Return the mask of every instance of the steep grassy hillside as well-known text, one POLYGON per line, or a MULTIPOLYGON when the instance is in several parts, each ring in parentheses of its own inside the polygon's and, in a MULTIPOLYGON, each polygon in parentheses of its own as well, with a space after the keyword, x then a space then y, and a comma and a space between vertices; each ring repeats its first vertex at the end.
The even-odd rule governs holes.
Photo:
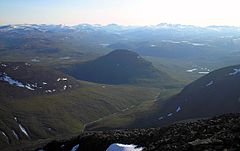
MULTIPOLYGON (((0 129, 6 133, 12 144, 18 144, 19 142, 13 134, 11 130, 15 130, 20 138, 21 142, 24 140, 29 140, 33 141, 42 138, 42 139, 54 137, 60 135, 69 135, 81 132, 84 128, 84 124, 91 122, 108 115, 116 113, 150 99, 154 98, 158 91, 157 89, 149 89, 137 87, 125 86, 113 86, 107 85, 105 86, 82 82, 80 82, 81 87, 71 91, 50 95, 30 97, 22 99, 10 99, 6 101, 1 101, 1 109, 4 111, 1 115, 1 122, 0 129), (29 136, 29 138, 23 133, 19 127, 19 123, 24 126, 29 136), (17 121, 13 118, 17 116, 17 121)), ((1 135, 1 139, 7 146, 6 138, 1 135)))
POLYGON ((6 63, 1 62, 0 86, 1 90, 0 99, 0 139, 1 141, 0 148, 3 149, 9 144, 18 146, 30 142, 34 142, 40 139, 48 139, 60 136, 66 136, 81 132, 84 128, 86 124, 107 116, 121 111, 132 106, 135 106, 147 100, 153 99, 158 93, 159 89, 139 87, 127 85, 120 85, 116 86, 112 85, 98 84, 75 80, 75 79, 55 70, 23 63, 6 63))

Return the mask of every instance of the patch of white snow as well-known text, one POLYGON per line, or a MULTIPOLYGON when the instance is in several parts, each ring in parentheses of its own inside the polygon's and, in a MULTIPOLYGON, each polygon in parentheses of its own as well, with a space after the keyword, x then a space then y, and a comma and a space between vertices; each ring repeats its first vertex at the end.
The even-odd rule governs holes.
POLYGON ((197 73, 201 74, 208 74, 210 72, 206 71, 202 71, 197 73))
POLYGON ((232 69, 235 71, 231 73, 229 73, 230 76, 235 75, 239 73, 240 73, 240 68, 238 69, 232 69))
POLYGON ((195 68, 193 69, 186 70, 186 71, 191 73, 192 72, 197 71, 197 69, 195 68))
POLYGON ((162 116, 157 119, 159 120, 163 120, 165 118, 162 116))
POLYGON ((190 43, 194 46, 205 46, 205 44, 197 43, 190 43))
POLYGON ((153 44, 151 45, 149 46, 151 47, 155 47, 157 46, 153 44))
POLYGON ((65 78, 59 78, 58 77, 57 82, 62 81, 67 81, 69 79, 65 78))
POLYGON ((28 137, 29 137, 29 136, 26 130, 22 125, 18 123, 19 125, 19 127, 24 134, 28 137))
POLYGON ((25 63, 26 66, 30 66, 30 64, 29 63, 25 63))
POLYGON ((133 144, 128 145, 116 143, 115 143, 113 144, 112 144, 108 147, 106 151, 141 151, 144 149, 141 147, 137 148, 137 145, 133 145, 133 144))
POLYGON ((173 113, 169 113, 167 116, 169 117, 173 115, 173 113))
POLYGON ((31 88, 30 84, 24 85, 23 83, 13 79, 5 73, 1 74, 0 75, 0 81, 4 81, 10 84, 10 85, 14 85, 18 87, 25 88, 30 89, 28 90, 33 90, 35 89, 31 88))
POLYGON ((12 132, 14 136, 17 140, 19 140, 19 136, 17 134, 13 129, 12 132))
POLYGON ((30 60, 33 62, 40 62, 40 60, 35 58, 30 60))
POLYGON ((105 47, 106 47, 110 45, 111 44, 103 43, 98 45, 105 47))
POLYGON ((7 65, 5 64, 1 64, 2 67, 7 67, 7 65))
POLYGON ((30 85, 28 83, 25 87, 30 90, 34 91, 34 89, 30 87, 30 85))
POLYGON ((6 138, 7 143, 9 144, 9 139, 5 132, 1 131, 2 135, 6 138))
POLYGON ((211 81, 207 84, 206 85, 207 87, 212 85, 212 84, 215 82, 211 81))
POLYGON ((181 108, 179 105, 178 108, 177 107, 176 112, 178 112, 182 109, 181 108))
POLYGON ((72 151, 77 151, 78 147, 79 149, 79 144, 75 145, 71 150, 72 151))
POLYGON ((46 93, 52 93, 52 90, 45 90, 46 93))
POLYGON ((19 69, 19 66, 17 66, 12 69, 15 71, 19 69))
POLYGON ((24 85, 20 82, 13 79, 9 76, 7 74, 3 73, 2 76, 0 73, 0 81, 3 81, 7 82, 11 85, 15 85, 19 87, 24 87, 24 85))

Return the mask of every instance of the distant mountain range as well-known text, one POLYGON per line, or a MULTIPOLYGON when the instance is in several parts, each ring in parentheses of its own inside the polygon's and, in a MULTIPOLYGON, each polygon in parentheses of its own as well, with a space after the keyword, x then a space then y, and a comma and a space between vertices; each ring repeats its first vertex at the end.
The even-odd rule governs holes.
POLYGON ((113 51, 106 55, 98 58, 92 61, 87 62, 69 67, 67 69, 67 73, 73 76, 78 79, 88 81, 100 83, 111 84, 149 84, 162 86, 168 84, 168 85, 174 81, 170 76, 163 72, 158 70, 153 66, 151 62, 147 61, 140 56, 136 53, 131 51, 122 49, 118 49, 113 51))
POLYGON ((156 30, 165 29, 163 30, 170 29, 178 29, 178 31, 191 30, 202 31, 207 30, 211 31, 210 30, 221 33, 229 33, 229 31, 239 31, 240 27, 228 26, 218 26, 216 25, 203 27, 190 25, 174 24, 172 24, 162 23, 157 25, 143 26, 126 26, 115 24, 102 25, 100 24, 80 24, 71 26, 60 24, 22 24, 4 25, 0 26, 0 32, 4 32, 12 30, 27 30, 25 31, 32 30, 37 30, 45 32, 48 31, 65 30, 67 29, 72 30, 107 30, 112 32, 117 31, 121 31, 135 29, 147 29, 156 30))
POLYGON ((23 24, 19 25, 10 25, 0 26, 0 53, 8 56, 10 52, 20 52, 26 56, 24 57, 33 57, 37 55, 42 57, 46 54, 55 57, 62 57, 68 54, 81 56, 85 53, 93 52, 97 54, 104 54, 114 49, 129 49, 139 53, 141 55, 153 56, 171 58, 197 58, 197 59, 208 56, 222 57, 227 56, 234 57, 239 56, 240 36, 240 27, 222 26, 218 26, 200 27, 187 25, 173 24, 161 24, 153 26, 123 26, 115 24, 112 24, 104 26, 100 25, 82 24, 73 26, 59 25, 31 24, 23 24))

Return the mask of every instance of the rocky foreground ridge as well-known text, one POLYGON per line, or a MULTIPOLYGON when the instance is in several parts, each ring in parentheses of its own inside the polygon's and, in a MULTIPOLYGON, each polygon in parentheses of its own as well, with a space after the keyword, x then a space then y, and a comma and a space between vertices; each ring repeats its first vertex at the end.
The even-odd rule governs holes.
POLYGON ((47 151, 71 151, 72 149, 76 149, 76 151, 105 151, 111 144, 115 143, 130 144, 134 144, 144 148, 144 151, 174 150, 232 150, 240 150, 240 113, 235 114, 227 114, 211 118, 212 119, 205 119, 189 122, 181 122, 173 124, 172 125, 160 128, 139 129, 131 130, 122 130, 91 132, 85 132, 77 137, 70 140, 60 141, 54 141, 46 145, 42 150, 47 151))

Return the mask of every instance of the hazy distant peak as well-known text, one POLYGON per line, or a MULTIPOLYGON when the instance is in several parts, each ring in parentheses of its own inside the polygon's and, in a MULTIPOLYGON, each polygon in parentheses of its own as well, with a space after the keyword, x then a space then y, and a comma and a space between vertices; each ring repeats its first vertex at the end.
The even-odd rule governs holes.
POLYGON ((138 56, 140 55, 135 52, 125 49, 117 49, 113 51, 108 54, 109 55, 125 55, 128 56, 126 55, 134 56, 138 56))

